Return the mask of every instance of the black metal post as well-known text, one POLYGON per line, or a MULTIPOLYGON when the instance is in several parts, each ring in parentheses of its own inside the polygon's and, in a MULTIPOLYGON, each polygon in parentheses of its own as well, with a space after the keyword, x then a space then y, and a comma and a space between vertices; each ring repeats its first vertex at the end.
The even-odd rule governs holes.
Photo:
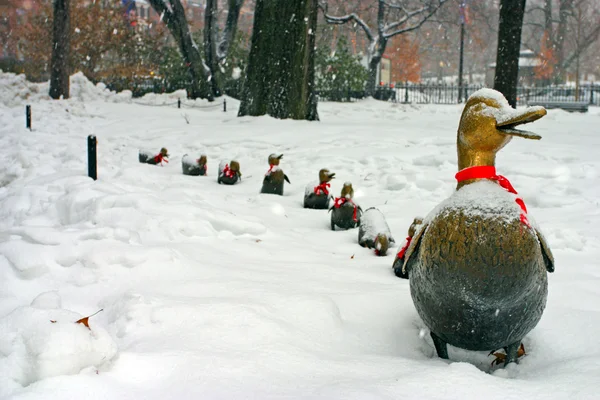
POLYGON ((32 129, 31 118, 31 107, 30 105, 26 105, 26 128, 30 130, 32 129))
POLYGON ((87 140, 88 158, 88 176, 94 180, 97 180, 97 138, 93 135, 89 135, 87 140))
POLYGON ((181 101, 178 97, 178 103, 177 101, 178 107, 179 110, 181 107, 181 101))
POLYGON ((594 83, 592 82, 590 86, 590 105, 593 105, 594 103, 594 83))
POLYGON ((405 97, 404 101, 406 105, 407 104, 409 103, 408 82, 409 81, 405 81, 405 97))
POLYGON ((224 96, 223 101, 223 111, 226 112, 227 110, 226 103, 226 99, 224 96))
POLYGON ((464 18, 461 24, 460 37, 460 56, 459 65, 458 82, 459 90, 458 103, 462 103, 463 99, 463 74, 464 52, 464 43, 465 25, 464 18))

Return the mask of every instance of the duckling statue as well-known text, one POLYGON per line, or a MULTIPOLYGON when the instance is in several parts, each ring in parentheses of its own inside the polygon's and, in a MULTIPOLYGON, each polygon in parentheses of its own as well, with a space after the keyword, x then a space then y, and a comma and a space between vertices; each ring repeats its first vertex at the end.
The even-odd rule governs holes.
POLYGON ((235 160, 231 160, 230 162, 222 161, 219 166, 218 180, 217 180, 219 184, 233 185, 240 181, 242 175, 240 170, 240 166, 239 162, 235 160))
POLYGON ((154 155, 152 152, 148 151, 140 150, 139 153, 139 162, 154 165, 160 164, 161 166, 163 161, 167 163, 169 162, 168 159, 169 155, 167 149, 163 147, 158 154, 154 155))
POLYGON ((404 279, 408 279, 408 274, 403 271, 403 266, 406 252, 418 228, 422 225, 423 221, 423 217, 415 217, 412 223, 409 228, 407 237, 404 245, 401 249, 396 256, 392 267, 396 276, 404 279))
POLYGON ((358 242, 363 247, 367 247, 374 250, 376 255, 381 256, 385 256, 390 245, 390 243, 395 243, 388 225, 383 214, 378 208, 370 207, 361 216, 359 225, 358 242))
POLYGON ((335 178, 335 173, 331 173, 328 169, 321 169, 319 172, 319 182, 307 185, 305 189, 304 202, 304 208, 317 209, 328 209, 331 196, 329 192, 330 181, 335 178))
POLYGON ((334 199, 334 205, 329 210, 331 213, 331 229, 335 231, 336 226, 342 229, 349 229, 357 227, 360 221, 362 210, 353 200, 354 192, 351 182, 345 182, 341 191, 341 196, 334 199))
POLYGON ((523 109, 513 109, 501 93, 491 89, 482 89, 470 95, 462 114, 457 135, 458 167, 456 192, 431 212, 413 238, 405 256, 404 271, 408 273, 412 298, 418 313, 430 331, 438 356, 448 359, 447 344, 473 351, 494 350, 502 348, 506 351, 505 364, 518 361, 518 351, 523 337, 534 328, 541 318, 547 299, 547 272, 554 272, 554 259, 546 241, 527 213, 526 205, 505 177, 495 174, 495 154, 516 136, 529 139, 542 139, 538 134, 516 129, 518 125, 532 122, 546 115, 544 107, 530 107, 523 109))
POLYGON ((278 155, 272 154, 268 156, 269 168, 263 180, 263 184, 261 189, 261 193, 283 195, 284 187, 284 180, 290 183, 289 178, 284 174, 283 170, 279 167, 280 161, 283 156, 283 154, 278 155))
POLYGON ((205 176, 207 172, 207 156, 203 154, 198 159, 194 159, 186 154, 182 158, 182 171, 184 175, 197 176, 205 176))

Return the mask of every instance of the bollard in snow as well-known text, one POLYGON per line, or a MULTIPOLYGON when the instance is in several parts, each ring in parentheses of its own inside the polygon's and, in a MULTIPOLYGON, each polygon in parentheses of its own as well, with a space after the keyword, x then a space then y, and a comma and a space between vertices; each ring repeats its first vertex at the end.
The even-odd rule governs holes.
POLYGON ((223 102, 223 111, 225 112, 227 111, 226 106, 226 100, 224 97, 223 102))
POLYGON ((177 101, 178 109, 182 108, 181 107, 181 101, 178 97, 178 103, 177 101))
POLYGON ((97 180, 97 138, 93 135, 89 135, 87 140, 88 156, 88 176, 94 180, 97 180))
POLYGON ((26 105, 26 128, 30 130, 31 132, 31 107, 30 105, 26 105))

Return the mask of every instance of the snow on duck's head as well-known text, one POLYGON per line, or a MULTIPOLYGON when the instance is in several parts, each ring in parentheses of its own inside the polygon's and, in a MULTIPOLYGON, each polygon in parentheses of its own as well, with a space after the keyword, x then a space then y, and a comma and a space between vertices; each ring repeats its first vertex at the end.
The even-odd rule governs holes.
POLYGON ((469 97, 462 114, 458 130, 457 143, 459 170, 476 165, 495 165, 495 154, 501 149, 515 136, 531 139, 541 139, 541 136, 531 132, 515 129, 516 126, 534 121, 546 115, 546 110, 542 107, 529 107, 517 110, 511 107, 503 95, 496 90, 484 88, 477 91, 469 97))

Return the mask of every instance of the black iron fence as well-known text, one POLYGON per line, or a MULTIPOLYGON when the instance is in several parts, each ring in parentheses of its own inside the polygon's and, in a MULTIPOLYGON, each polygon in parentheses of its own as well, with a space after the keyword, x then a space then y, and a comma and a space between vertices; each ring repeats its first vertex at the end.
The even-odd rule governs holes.
MULTIPOLYGON (((393 86, 380 86, 374 92, 373 97, 378 100, 409 104, 458 104, 476 91, 484 87, 483 85, 464 85, 460 97, 458 85, 404 83, 393 86)), ((578 89, 573 86, 562 85, 538 87, 517 87, 517 101, 519 105, 527 105, 533 103, 551 102, 570 103, 584 103, 590 105, 600 105, 600 84, 581 84, 578 89)), ((180 89, 186 89, 190 86, 188 81, 174 79, 170 80, 144 77, 135 79, 127 78, 111 78, 102 80, 109 89, 117 91, 128 90, 133 91, 133 97, 140 97, 148 93, 168 93, 180 89)), ((341 88, 332 90, 316 90, 320 101, 351 102, 368 97, 366 91, 347 88, 341 88)), ((226 82, 224 92, 236 99, 239 95, 241 80, 226 82)))
MULTIPOLYGON (((373 94, 374 99, 410 104, 458 104, 476 91, 484 87, 483 85, 465 85, 460 96, 458 85, 419 84, 408 83, 394 86, 379 86, 373 94)), ((517 101, 519 105, 527 105, 531 103, 551 102, 574 103, 583 103, 591 105, 600 105, 600 85, 586 84, 580 85, 578 89, 572 86, 521 87, 517 87, 517 101)), ((338 89, 334 90, 322 90, 316 91, 321 101, 337 101, 350 102, 359 100, 366 97, 366 92, 347 89, 338 89)))
POLYGON ((169 93, 189 87, 190 83, 183 80, 169 80, 158 78, 150 78, 142 77, 138 78, 122 77, 111 77, 102 79, 100 81, 106 84, 106 87, 111 90, 118 92, 125 90, 131 90, 133 98, 141 97, 149 93, 169 93))

